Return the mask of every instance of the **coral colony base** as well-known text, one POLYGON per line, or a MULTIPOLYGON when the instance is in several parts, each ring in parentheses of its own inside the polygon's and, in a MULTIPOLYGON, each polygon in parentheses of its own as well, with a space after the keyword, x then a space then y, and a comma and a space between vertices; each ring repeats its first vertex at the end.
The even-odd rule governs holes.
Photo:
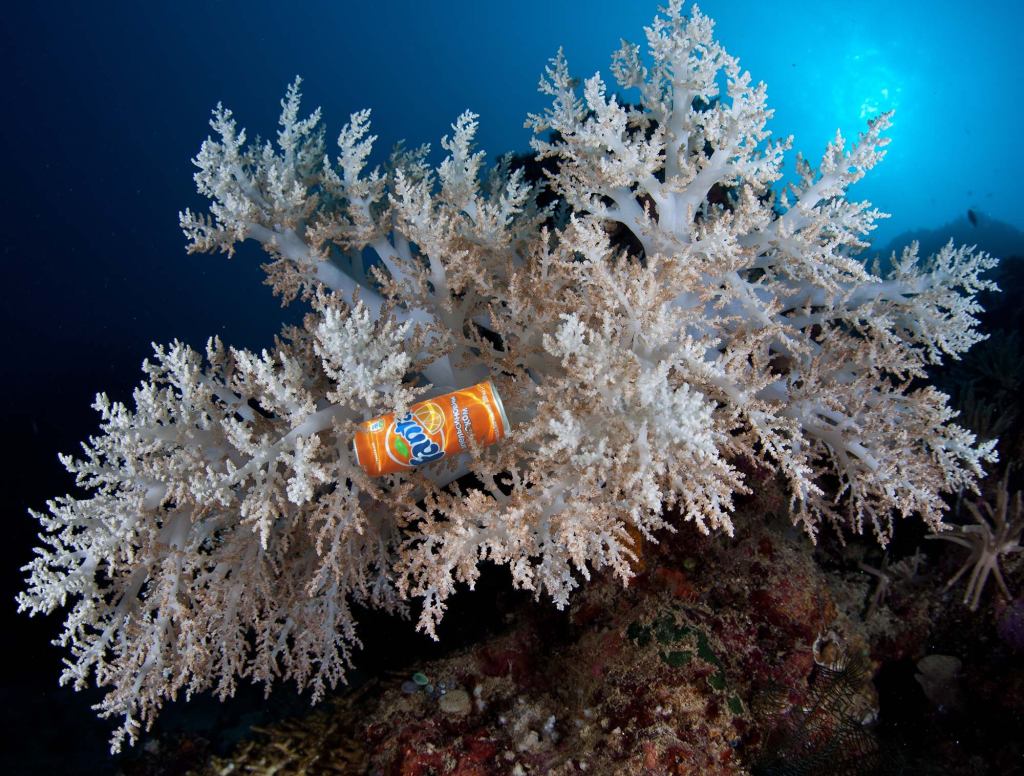
POLYGON ((942 530, 943 494, 971 489, 995 450, 955 424, 945 395, 915 380, 945 355, 955 356, 977 342, 975 296, 993 259, 951 244, 923 263, 909 246, 884 276, 855 258, 880 212, 843 194, 883 157, 890 114, 878 116, 850 148, 838 133, 816 169, 798 156, 796 183, 773 197, 789 141, 769 141, 766 93, 712 37, 712 20, 674 0, 646 31, 649 63, 627 42, 613 56, 612 71, 621 89, 638 92, 637 105, 619 103, 598 74, 578 85, 559 51, 540 82, 551 108, 528 119, 538 157, 556 161, 548 184, 566 206, 540 210, 522 172, 502 163, 483 177, 484 153, 473 150, 477 116, 464 112, 441 143, 448 155, 436 170, 426 164, 427 149, 397 151, 385 169, 365 169, 373 144, 367 111, 355 112, 340 132, 336 161, 327 157, 319 111, 300 119, 299 80, 286 91, 276 144, 248 145, 230 111, 218 105, 195 163, 197 189, 210 200, 210 213, 180 215, 191 251, 232 253, 241 240, 257 240, 269 254, 268 282, 284 299, 308 302, 306 319, 261 353, 232 349, 212 337, 204 355, 179 342, 156 347, 131 407, 97 396, 102 430, 64 463, 86 495, 52 500, 19 607, 32 614, 70 607, 59 642, 71 652, 61 682, 107 688, 99 713, 123 718, 113 749, 151 725, 164 700, 211 689, 222 698, 233 694, 238 680, 293 679, 318 699, 344 677, 358 643, 350 602, 401 612, 417 601, 419 629, 432 635, 458 582, 473 587, 482 560, 509 566, 514 584, 564 605, 581 580, 604 568, 628 582, 640 540, 677 530, 732 533, 733 496, 746 491, 743 467, 769 467, 790 492, 792 520, 814 538, 823 523, 889 540, 894 516, 920 515, 932 530, 942 530), (359 422, 490 379, 502 398, 512 427, 507 439, 394 475, 371 479, 356 462, 351 443, 359 422))

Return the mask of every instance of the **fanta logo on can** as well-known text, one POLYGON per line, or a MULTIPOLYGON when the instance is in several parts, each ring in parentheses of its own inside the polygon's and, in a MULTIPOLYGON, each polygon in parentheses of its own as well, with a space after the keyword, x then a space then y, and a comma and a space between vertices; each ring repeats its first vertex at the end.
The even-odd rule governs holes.
POLYGON ((353 436, 353 449, 357 463, 371 476, 397 473, 453 455, 466 454, 474 442, 481 447, 493 444, 507 436, 510 429, 501 401, 490 380, 412 405, 404 415, 389 414, 366 421, 353 436))
POLYGON ((443 420, 439 410, 431 405, 418 409, 415 414, 408 412, 394 424, 393 433, 388 433, 391 443, 387 448, 388 456, 400 465, 412 467, 437 460, 445 456, 443 427, 437 420, 443 420), (442 430, 439 444, 428 435, 442 430))

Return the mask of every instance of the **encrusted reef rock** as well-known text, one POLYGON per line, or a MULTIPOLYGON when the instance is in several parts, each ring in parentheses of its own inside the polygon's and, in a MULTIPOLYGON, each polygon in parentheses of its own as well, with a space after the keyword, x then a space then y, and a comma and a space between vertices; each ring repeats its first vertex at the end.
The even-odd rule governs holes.
MULTIPOLYGON (((848 655, 862 654, 864 644, 856 625, 836 610, 826 578, 805 548, 796 547, 783 528, 759 527, 728 542, 708 539, 686 528, 659 545, 644 544, 637 578, 625 592, 614 579, 600 579, 580 591, 566 612, 524 606, 505 633, 457 654, 382 679, 309 715, 308 721, 266 729, 230 757, 210 764, 208 773, 364 773, 385 776, 484 776, 488 774, 726 774, 751 772, 791 739, 793 714, 799 714, 800 729, 808 727, 806 698, 816 698, 848 655)), ((867 680, 858 685, 856 703, 843 702, 855 710, 839 721, 824 713, 812 723, 818 739, 798 742, 802 748, 828 747, 845 725, 862 726, 874 717, 874 697, 867 680)), ((871 735, 864 729, 865 748, 871 748, 871 735)))

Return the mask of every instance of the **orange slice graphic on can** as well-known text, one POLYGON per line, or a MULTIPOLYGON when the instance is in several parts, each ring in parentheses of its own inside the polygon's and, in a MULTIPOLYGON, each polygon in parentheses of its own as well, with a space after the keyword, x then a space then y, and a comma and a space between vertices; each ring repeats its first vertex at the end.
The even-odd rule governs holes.
POLYGON ((444 423, 445 418, 441 408, 437 406, 434 402, 428 402, 422 406, 416 408, 413 414, 415 418, 429 435, 436 434, 441 428, 444 423))

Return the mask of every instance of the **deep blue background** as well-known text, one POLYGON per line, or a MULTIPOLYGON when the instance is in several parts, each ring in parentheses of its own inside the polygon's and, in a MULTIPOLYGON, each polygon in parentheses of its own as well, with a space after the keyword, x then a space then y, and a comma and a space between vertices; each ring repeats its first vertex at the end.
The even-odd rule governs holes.
MULTIPOLYGON (((199 348, 212 333, 237 346, 262 347, 278 331, 283 313, 262 282, 257 251, 244 249, 235 259, 185 256, 176 212, 204 207, 192 188, 190 159, 207 133, 208 110, 223 100, 252 135, 273 135, 284 87, 301 73, 308 109, 322 104, 331 141, 352 110, 372 107, 379 161, 399 138, 434 144, 464 108, 481 114, 480 144, 491 157, 528 147, 523 117, 547 104, 535 87, 547 59, 563 44, 574 72, 583 78, 606 68, 621 36, 639 42, 655 10, 655 2, 459 2, 302 3, 244 2, 10 4, 0 17, 0 60, 4 102, 0 133, 4 153, 0 240, 4 285, 0 402, 7 441, 3 624, 8 633, 2 705, 23 717, 23 725, 92 741, 106 731, 75 711, 58 725, 53 711, 68 692, 54 690, 60 658, 45 646, 57 625, 16 618, 7 591, 15 590, 36 528, 24 511, 71 487, 55 458, 96 428, 89 404, 98 389, 127 400, 150 342, 180 338, 199 348)), ((902 231, 941 227, 971 209, 1023 228, 1019 32, 1023 14, 1019 2, 775 2, 714 0, 702 8, 718 20, 718 37, 757 79, 768 82, 776 135, 796 134, 796 147, 816 160, 838 126, 850 137, 881 109, 898 108, 889 159, 853 192, 896 216, 878 232, 880 246, 902 231)))

